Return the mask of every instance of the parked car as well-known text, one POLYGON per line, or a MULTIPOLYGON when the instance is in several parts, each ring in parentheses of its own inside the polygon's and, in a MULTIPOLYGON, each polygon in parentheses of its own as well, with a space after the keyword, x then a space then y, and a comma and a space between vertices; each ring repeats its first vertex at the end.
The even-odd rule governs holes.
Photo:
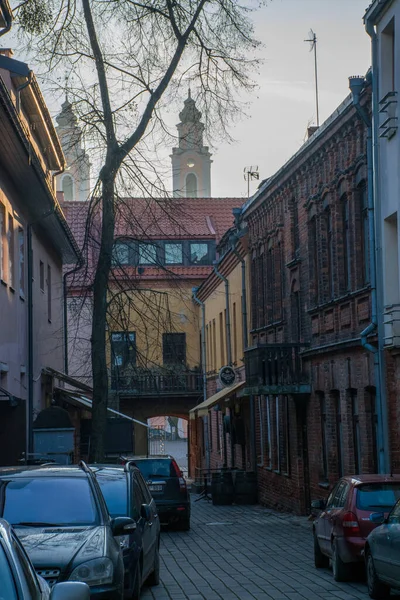
POLYGON ((159 585, 160 560, 159 556, 160 536, 160 524, 155 503, 139 470, 131 461, 124 466, 112 465, 92 465, 91 467, 97 479, 107 505, 108 510, 112 518, 123 516, 130 517, 136 522, 136 528, 129 533, 119 538, 123 552, 125 573, 125 589, 130 598, 139 599, 141 587, 146 580, 150 586, 159 585))
POLYGON ((368 590, 370 597, 377 600, 389 597, 391 586, 400 590, 400 499, 386 518, 382 511, 380 512, 371 514, 370 519, 376 528, 370 533, 366 541, 364 554, 366 567, 368 590))
POLYGON ((135 456, 130 459, 140 470, 156 503, 161 525, 166 525, 177 524, 182 530, 186 531, 190 529, 190 496, 187 488, 186 481, 181 470, 173 457, 169 455, 155 455, 147 457, 135 456))
POLYGON ((32 564, 23 547, 7 521, 0 519, 0 597, 5 600, 90 600, 90 590, 86 584, 78 582, 66 582, 53 585, 52 591, 44 579, 37 575, 32 564))
POLYGON ((314 542, 314 560, 316 568, 327 567, 331 561, 334 579, 338 581, 344 581, 349 578, 352 566, 363 561, 363 552, 366 538, 376 525, 370 519, 371 514, 379 510, 387 515, 400 495, 400 476, 372 475, 358 475, 341 478, 334 487, 327 500, 317 500, 312 503, 312 508, 322 510, 313 524, 314 542))
POLYGON ((44 578, 51 587, 58 582, 79 581, 89 584, 91 598, 113 600, 122 600, 124 589, 124 571, 122 551, 117 536, 129 534, 136 524, 131 518, 125 517, 110 518, 105 502, 94 474, 83 462, 78 466, 52 465, 0 468, 0 515, 12 525, 26 550, 38 574, 44 578))

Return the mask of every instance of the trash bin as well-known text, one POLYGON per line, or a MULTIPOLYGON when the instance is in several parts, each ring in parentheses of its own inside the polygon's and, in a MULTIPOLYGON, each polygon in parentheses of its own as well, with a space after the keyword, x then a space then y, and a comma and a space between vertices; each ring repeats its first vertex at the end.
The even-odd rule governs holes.
POLYGON ((212 476, 211 487, 212 503, 215 505, 232 505, 234 498, 234 487, 233 483, 232 472, 228 471, 224 471, 219 473, 213 473, 212 476))

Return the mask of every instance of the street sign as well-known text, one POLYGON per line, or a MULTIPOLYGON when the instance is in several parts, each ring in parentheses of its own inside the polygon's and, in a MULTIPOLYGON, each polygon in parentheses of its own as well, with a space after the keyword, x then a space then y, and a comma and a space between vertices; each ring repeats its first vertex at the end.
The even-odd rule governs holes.
POLYGON ((230 366, 225 366, 220 369, 219 374, 219 379, 221 384, 226 387, 231 385, 235 382, 236 376, 235 370, 230 366))

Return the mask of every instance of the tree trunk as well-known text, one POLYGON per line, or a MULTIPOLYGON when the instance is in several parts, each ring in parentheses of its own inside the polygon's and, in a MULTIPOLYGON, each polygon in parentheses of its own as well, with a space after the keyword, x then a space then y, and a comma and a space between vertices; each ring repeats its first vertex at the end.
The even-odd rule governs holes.
POLYGON ((107 297, 109 276, 111 265, 114 235, 115 219, 114 194, 115 182, 115 175, 105 172, 101 178, 102 182, 102 229, 101 242, 93 289, 93 313, 91 346, 93 382, 92 431, 89 458, 93 462, 103 462, 105 448, 104 443, 107 419, 108 387, 107 359, 106 352, 107 297))

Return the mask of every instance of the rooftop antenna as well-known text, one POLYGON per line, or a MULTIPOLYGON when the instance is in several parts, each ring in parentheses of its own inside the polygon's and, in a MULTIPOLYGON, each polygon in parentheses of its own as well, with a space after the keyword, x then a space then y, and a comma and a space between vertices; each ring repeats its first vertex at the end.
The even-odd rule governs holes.
POLYGON ((250 180, 257 179, 258 181, 259 177, 258 166, 252 167, 254 166, 249 166, 251 167, 245 167, 244 170, 244 179, 247 180, 247 189, 248 197, 249 199, 250 187, 250 180))
POLYGON ((316 105, 316 115, 317 127, 319 127, 319 107, 318 86, 318 82, 317 59, 317 36, 311 28, 308 35, 309 39, 303 40, 310 43, 310 52, 314 50, 314 58, 315 80, 316 105))

